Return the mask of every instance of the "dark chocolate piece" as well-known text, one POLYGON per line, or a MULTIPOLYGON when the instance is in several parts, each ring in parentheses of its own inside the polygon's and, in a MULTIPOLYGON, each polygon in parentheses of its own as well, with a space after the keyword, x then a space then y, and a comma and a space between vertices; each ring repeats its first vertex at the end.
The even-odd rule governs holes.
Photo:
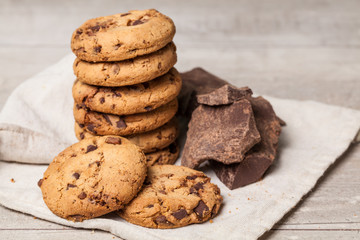
POLYGON ((241 88, 237 88, 228 84, 225 85, 209 93, 205 94, 197 95, 197 102, 200 104, 211 105, 209 106, 225 105, 230 104, 246 97, 250 97, 252 95, 252 91, 250 88, 246 87, 241 88))
POLYGON ((276 156, 278 141, 281 130, 280 123, 270 103, 262 97, 259 97, 250 99, 254 113, 257 129, 259 130, 261 137, 261 142, 253 147, 246 155, 245 159, 241 163, 237 163, 229 165, 226 165, 218 162, 212 161, 211 162, 212 167, 218 177, 229 189, 233 189, 253 183, 261 179, 263 175, 273 162, 276 156))
POLYGON ((188 126, 187 139, 185 145, 181 164, 186 167, 195 168, 203 162, 207 160, 215 160, 226 164, 237 163, 241 162, 245 158, 245 153, 251 149, 254 145, 260 141, 260 135, 256 127, 252 108, 250 102, 246 98, 229 105, 223 105, 214 107, 205 105, 201 105, 193 112, 191 120, 188 126))
POLYGON ((192 111, 199 105, 196 98, 197 95, 206 94, 212 92, 212 91, 221 87, 229 83, 227 82, 214 75, 213 75, 201 68, 194 68, 193 70, 180 74, 183 82, 181 91, 178 97, 179 99, 179 113, 186 116, 190 118, 192 111))

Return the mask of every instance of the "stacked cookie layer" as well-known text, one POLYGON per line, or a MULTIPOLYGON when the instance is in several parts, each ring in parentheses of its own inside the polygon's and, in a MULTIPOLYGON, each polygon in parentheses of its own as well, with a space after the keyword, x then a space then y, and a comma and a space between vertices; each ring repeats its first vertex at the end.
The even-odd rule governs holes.
POLYGON ((77 79, 73 86, 75 129, 76 135, 79 140, 96 135, 116 135, 125 137, 140 147, 147 156, 148 165, 161 164, 172 164, 178 158, 179 150, 175 142, 178 132, 177 122, 174 117, 178 107, 177 96, 180 91, 182 83, 179 73, 173 67, 177 60, 176 47, 172 41, 175 33, 175 27, 171 19, 151 8, 152 10, 136 11, 88 20, 73 33, 71 44, 72 49, 77 57, 73 66, 77 79))

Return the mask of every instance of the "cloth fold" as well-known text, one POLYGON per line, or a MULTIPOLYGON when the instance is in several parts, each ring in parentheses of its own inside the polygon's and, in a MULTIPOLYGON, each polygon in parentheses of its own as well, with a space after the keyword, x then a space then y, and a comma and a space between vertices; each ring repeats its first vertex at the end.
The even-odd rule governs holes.
MULTIPOLYGON (((266 173, 263 180, 239 189, 230 190, 220 182, 207 164, 202 169, 221 189, 224 203, 219 214, 213 221, 175 229, 163 230, 143 228, 129 223, 112 214, 78 223, 74 223, 60 218, 51 213, 43 202, 41 192, 37 184, 47 166, 41 165, 0 162, 0 205, 56 223, 79 228, 101 229, 126 239, 216 239, 226 237, 226 239, 256 239, 267 231, 300 201, 303 196, 311 190, 327 168, 349 147, 360 127, 360 111, 308 101, 298 101, 281 99, 265 96, 272 104, 275 111, 288 125, 283 128, 279 146, 279 157, 266 173), (9 181, 14 178, 15 182, 9 181)), ((9 97, 0 115, 0 160, 28 163, 48 163, 62 150, 76 141, 74 133, 74 122, 72 110, 73 101, 71 95, 71 90, 74 79, 72 68, 73 56, 67 56, 58 63, 20 85, 9 97)))

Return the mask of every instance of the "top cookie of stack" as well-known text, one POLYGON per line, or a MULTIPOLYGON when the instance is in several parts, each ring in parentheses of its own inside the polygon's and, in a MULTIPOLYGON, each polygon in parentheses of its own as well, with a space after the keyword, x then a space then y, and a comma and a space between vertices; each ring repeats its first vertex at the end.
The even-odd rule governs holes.
MULTIPOLYGON (((96 18, 88 20, 73 33, 71 43, 72 50, 77 57, 73 66, 74 72, 77 78, 73 87, 73 96, 75 101, 74 116, 77 123, 76 129, 77 137, 81 139, 89 135, 80 132, 85 131, 93 135, 114 135, 123 136, 142 141, 150 141, 148 132, 160 129, 174 117, 178 106, 176 98, 180 91, 182 83, 179 73, 173 67, 177 60, 176 47, 172 40, 175 33, 175 27, 173 21, 168 17, 153 9, 149 9, 96 18)), ((177 130, 172 130, 174 136, 166 143, 150 149, 142 149, 146 154, 158 150, 163 149, 175 140, 177 130)), ((153 143, 159 141, 155 139, 153 143)))

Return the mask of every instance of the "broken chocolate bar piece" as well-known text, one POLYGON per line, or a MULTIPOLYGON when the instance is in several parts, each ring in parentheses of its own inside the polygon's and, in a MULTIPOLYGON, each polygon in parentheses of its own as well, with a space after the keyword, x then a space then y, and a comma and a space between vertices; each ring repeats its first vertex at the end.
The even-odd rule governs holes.
POLYGON ((250 97, 252 95, 252 91, 250 88, 246 87, 241 88, 237 88, 228 84, 226 84, 219 88, 212 91, 212 92, 205 94, 197 95, 197 101, 198 103, 212 106, 223 105, 231 104, 232 103, 246 97, 250 97))
POLYGON ((201 68, 194 68, 193 70, 180 74, 183 82, 182 88, 178 97, 179 101, 179 113, 186 116, 190 118, 192 112, 198 105, 196 97, 197 95, 206 94, 211 92, 229 83, 213 75, 206 71, 201 68))
POLYGON ((237 163, 241 162, 245 158, 245 153, 249 151, 254 145, 260 141, 260 136, 255 123, 253 112, 250 102, 246 99, 242 99, 229 105, 214 106, 201 105, 193 112, 191 120, 189 124, 189 129, 187 133, 187 139, 185 145, 181 165, 192 168, 195 168, 205 161, 212 159, 226 164, 237 163))
POLYGON ((261 137, 261 142, 254 146, 246 155, 244 160, 240 163, 228 165, 219 162, 211 161, 212 167, 218 177, 229 189, 233 189, 244 186, 257 181, 261 179, 263 175, 273 162, 276 156, 278 141, 281 130, 280 123, 270 103, 262 97, 255 98, 250 98, 251 105, 253 110, 257 128, 259 130, 261 137))

